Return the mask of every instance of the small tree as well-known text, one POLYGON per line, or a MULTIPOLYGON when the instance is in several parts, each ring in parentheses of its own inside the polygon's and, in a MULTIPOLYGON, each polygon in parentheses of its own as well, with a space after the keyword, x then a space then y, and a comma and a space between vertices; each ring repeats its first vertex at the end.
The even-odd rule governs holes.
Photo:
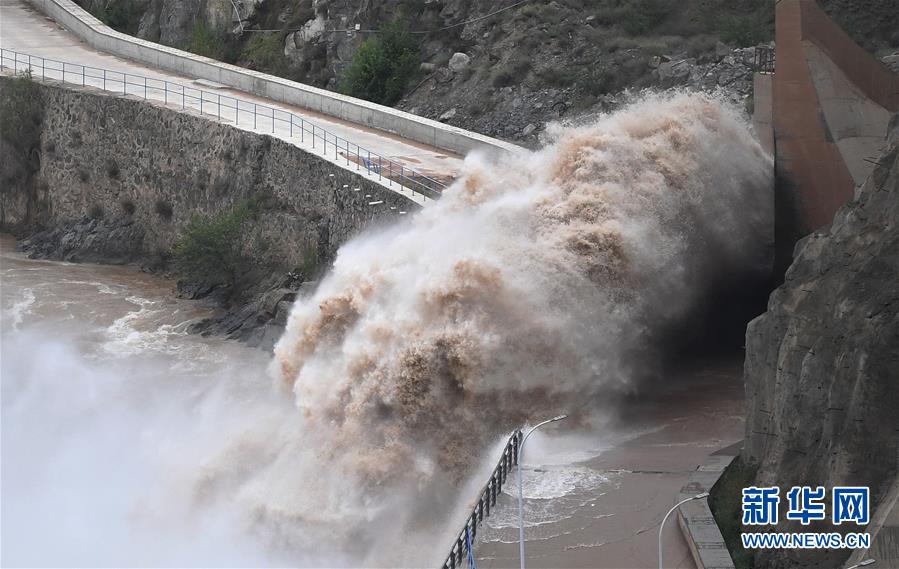
POLYGON ((240 268, 244 263, 244 257, 242 253, 242 226, 253 212, 250 203, 243 203, 235 206, 232 210, 221 212, 212 216, 196 216, 191 219, 183 235, 173 248, 173 252, 177 269, 189 279, 209 285, 232 285, 236 282, 240 268))
POLYGON ((0 99, 0 134, 19 152, 26 161, 30 160, 33 152, 40 144, 43 116, 43 107, 40 89, 32 79, 30 70, 7 81, 3 89, 3 95, 0 99))
POLYGON ((404 16, 399 15, 379 33, 361 44, 344 74, 341 87, 343 93, 385 105, 392 105, 400 99, 406 86, 418 67, 420 60, 418 44, 408 30, 404 16))

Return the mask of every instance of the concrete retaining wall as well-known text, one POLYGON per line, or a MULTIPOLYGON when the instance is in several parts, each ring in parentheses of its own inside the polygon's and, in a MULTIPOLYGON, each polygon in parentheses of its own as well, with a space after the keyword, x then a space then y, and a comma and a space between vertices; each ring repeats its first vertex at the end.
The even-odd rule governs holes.
POLYGON ((776 6, 776 66, 773 84, 773 118, 776 155, 777 196, 776 223, 781 230, 776 239, 779 274, 789 264, 795 242, 800 238, 830 223, 836 211, 853 197, 855 187, 865 179, 874 167, 874 161, 884 143, 891 114, 899 109, 899 77, 861 48, 826 15, 814 0, 780 0, 776 6))
MULTIPOLYGON (((683 533, 698 569, 734 569, 735 566, 706 499, 687 502, 677 512, 679 526, 683 533)), ((742 448, 742 443, 737 443, 713 453, 704 461, 690 477, 689 481, 678 494, 677 502, 704 492, 709 492, 742 448)))
POLYGON ((476 149, 498 152, 516 152, 522 150, 515 145, 390 108, 273 76, 238 67, 117 32, 108 27, 70 0, 29 0, 32 4, 94 48, 158 68, 192 77, 211 81, 273 100, 302 107, 333 117, 396 134, 404 138, 463 155, 476 149))

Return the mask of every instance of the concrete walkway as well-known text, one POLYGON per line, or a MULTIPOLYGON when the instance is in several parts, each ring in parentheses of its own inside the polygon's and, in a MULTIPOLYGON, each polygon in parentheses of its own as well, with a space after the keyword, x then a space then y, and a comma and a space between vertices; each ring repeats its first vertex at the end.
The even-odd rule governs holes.
MULTIPOLYGON (((202 101, 202 113, 233 123, 240 128, 273 135, 320 154, 326 151, 330 160, 355 167, 355 149, 357 145, 382 155, 419 174, 447 182, 458 176, 462 162, 462 157, 379 131, 311 112, 305 109, 279 103, 209 82, 164 71, 95 50, 22 1, 0 0, 0 47, 35 56, 129 74, 128 82, 132 84, 123 89, 126 94, 144 97, 145 91, 140 78, 145 76, 152 86, 155 81, 169 81, 186 87, 220 95, 225 101, 215 97, 202 101), (322 148, 322 139, 307 136, 301 141, 297 132, 295 137, 290 137, 290 124, 282 120, 266 120, 257 115, 254 126, 253 103, 283 112, 292 113, 314 125, 317 130, 323 129, 350 143, 350 156, 339 147, 345 144, 341 140, 335 149, 333 142, 327 143, 328 149, 322 148), (228 97, 239 99, 240 103, 236 106, 228 97)), ((200 102, 190 97, 182 98, 152 87, 146 91, 146 98, 178 108, 193 106, 197 111, 200 102)), ((85 77, 85 84, 102 87, 103 75, 94 71, 99 77, 85 77)), ((107 88, 122 88, 121 75, 107 81, 107 88)), ((61 79, 61 73, 44 69, 47 78, 61 79)), ((68 82, 80 82, 81 78, 65 73, 68 82)), ((33 74, 40 75, 42 69, 36 65, 33 74)), ((46 69, 59 64, 48 63, 46 69)), ((420 195, 416 201, 425 202, 420 195)))
MULTIPOLYGON (((711 452, 739 440, 744 433, 743 408, 742 361, 734 359, 670 373, 651 390, 611 405, 618 418, 592 435, 550 439, 536 435, 529 440, 523 466, 526 479, 524 498, 528 568, 645 569, 658 566, 657 546, 659 522, 711 452), (601 449, 597 456, 569 463, 564 460, 569 453, 578 458, 579 453, 571 449, 601 449), (617 433, 635 433, 616 440, 617 433)), ((518 567, 517 478, 513 476, 497 503, 496 512, 479 532, 475 551, 480 569, 510 569, 518 567)), ((693 556, 673 515, 663 529, 664 566, 669 569, 697 569, 693 556)))

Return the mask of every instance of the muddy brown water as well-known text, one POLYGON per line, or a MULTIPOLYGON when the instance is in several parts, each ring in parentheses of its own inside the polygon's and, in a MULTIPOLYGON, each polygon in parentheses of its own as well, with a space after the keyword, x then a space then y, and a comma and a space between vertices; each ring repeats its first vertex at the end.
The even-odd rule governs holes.
MULTIPOLYGON (((267 406, 273 417, 290 417, 291 405, 266 372, 270 355, 233 342, 187 334, 187 325, 209 312, 199 303, 175 298, 173 284, 131 268, 30 260, 15 251, 12 238, 0 238, 2 402, 2 559, 3 565, 168 566, 354 565, 336 552, 311 557, 243 523, 239 506, 222 503, 199 509, 203 492, 197 490, 208 449, 248 428, 239 418, 245 408, 267 406)), ((652 392, 633 397, 603 432, 571 434, 559 429, 536 434, 528 441, 524 470, 525 520, 529 567, 643 568, 656 566, 657 524, 690 474, 707 454, 741 439, 743 423, 739 360, 702 365, 652 392)), ((480 568, 518 567, 516 476, 511 476, 493 516, 478 535, 477 562, 480 568)), ((694 567, 676 524, 669 522, 665 532, 666 567, 694 567)), ((446 552, 433 550, 434 566, 446 552)))

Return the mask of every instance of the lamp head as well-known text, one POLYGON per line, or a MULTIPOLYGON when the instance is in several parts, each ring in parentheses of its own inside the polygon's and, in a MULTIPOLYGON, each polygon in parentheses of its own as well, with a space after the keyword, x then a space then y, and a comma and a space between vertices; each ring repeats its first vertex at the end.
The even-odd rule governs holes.
POLYGON ((709 496, 710 495, 709 492, 703 492, 699 494, 698 494, 693 497, 694 500, 699 499, 705 498, 709 496))

